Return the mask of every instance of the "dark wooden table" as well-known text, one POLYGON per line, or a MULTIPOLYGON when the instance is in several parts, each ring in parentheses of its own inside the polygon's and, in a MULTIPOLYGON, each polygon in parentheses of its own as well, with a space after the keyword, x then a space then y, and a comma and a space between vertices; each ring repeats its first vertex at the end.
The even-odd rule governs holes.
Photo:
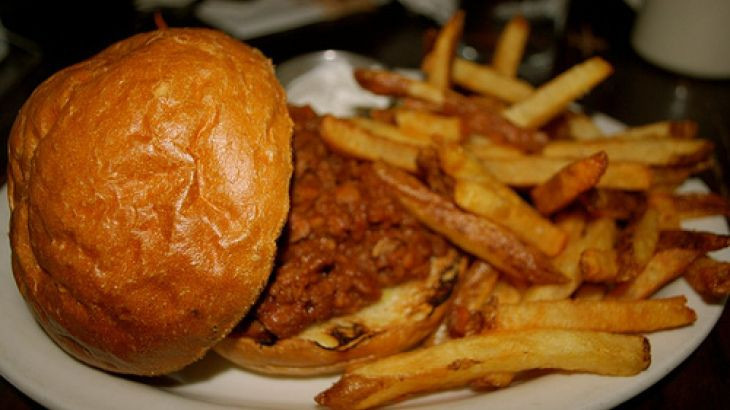
MULTIPOLYGON (((554 52, 549 72, 536 75, 552 75, 594 54, 602 55, 616 67, 615 74, 581 101, 586 109, 606 113, 628 124, 641 124, 659 120, 691 118, 698 122, 701 135, 714 141, 719 167, 701 176, 713 189, 726 195, 730 170, 730 81, 704 81, 669 73, 646 63, 633 52, 629 44, 630 27, 635 16, 621 1, 572 1, 564 29, 547 39, 554 52)), ((13 83, 6 86, 1 79, 8 72, 0 65, 0 139, 5 140, 18 108, 38 83, 58 69, 95 53, 109 43, 135 33, 153 28, 151 14, 136 12, 128 1, 97 2, 97 10, 91 10, 95 2, 58 2, 54 5, 29 0, 9 0, 0 5, 0 18, 8 28, 34 44, 24 43, 24 50, 14 52, 13 83)), ((430 20, 407 11, 395 2, 378 10, 248 41, 278 63, 302 53, 329 48, 345 49, 372 56, 391 66, 417 67, 421 59, 423 32, 435 25, 430 20)), ((730 408, 730 315, 726 309, 711 334, 689 358, 652 387, 621 405, 621 409, 722 409, 730 408)), ((479 0, 461 2, 467 13, 465 41, 486 57, 499 28, 488 23, 488 8, 479 0)), ((42 408, 2 378, 0 384, 0 408, 17 409, 42 408)), ((170 26, 203 25, 188 9, 162 10, 170 26)), ((5 153, 2 149, 0 169, 5 170, 5 153)))

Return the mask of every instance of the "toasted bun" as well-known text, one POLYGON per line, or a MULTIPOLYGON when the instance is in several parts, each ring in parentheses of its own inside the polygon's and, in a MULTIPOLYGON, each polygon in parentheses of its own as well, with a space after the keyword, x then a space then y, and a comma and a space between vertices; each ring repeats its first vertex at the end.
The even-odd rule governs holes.
POLYGON ((389 355, 411 348, 428 336, 439 326, 446 311, 452 290, 459 276, 465 270, 466 260, 454 250, 444 256, 432 258, 430 275, 426 280, 412 281, 393 288, 385 289, 379 301, 351 315, 339 317, 311 326, 296 336, 280 340, 272 345, 263 345, 245 336, 231 334, 215 346, 214 350, 223 357, 242 367, 265 374, 299 376, 321 375, 342 371, 347 365, 389 355))
POLYGON ((137 35, 113 45, 89 60, 60 71, 40 85, 20 110, 9 139, 9 196, 11 211, 12 265, 17 284, 42 327, 64 350, 82 361, 113 372, 148 375, 172 372, 195 360, 226 335, 254 303, 271 270, 277 239, 288 212, 288 186, 292 169, 290 143, 292 124, 288 115, 284 93, 276 79, 270 62, 259 52, 219 32, 200 29, 168 29, 137 35))

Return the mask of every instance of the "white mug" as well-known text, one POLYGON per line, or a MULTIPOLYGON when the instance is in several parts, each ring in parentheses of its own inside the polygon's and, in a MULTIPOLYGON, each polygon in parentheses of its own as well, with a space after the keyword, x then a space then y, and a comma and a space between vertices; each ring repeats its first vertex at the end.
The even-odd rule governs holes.
POLYGON ((632 33, 631 42, 637 53, 647 60, 663 68, 683 74, 701 78, 715 79, 730 78, 730 0, 647 0, 638 5, 638 14, 632 33))

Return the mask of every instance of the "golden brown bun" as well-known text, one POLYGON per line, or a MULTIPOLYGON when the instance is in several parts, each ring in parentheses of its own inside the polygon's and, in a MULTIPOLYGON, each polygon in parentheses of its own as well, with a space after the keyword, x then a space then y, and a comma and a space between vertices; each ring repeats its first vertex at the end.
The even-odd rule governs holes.
POLYGON ((168 29, 137 35, 115 44, 89 60, 60 71, 40 85, 20 110, 9 139, 9 190, 13 271, 19 288, 43 328, 66 351, 86 363, 115 372, 148 375, 172 372, 201 357, 210 347, 224 337, 255 301, 269 274, 275 252, 275 242, 288 212, 288 186, 292 168, 290 144, 292 124, 286 108, 285 95, 276 79, 270 62, 259 52, 219 32, 200 29, 168 29))
POLYGON ((262 345, 250 338, 232 333, 213 348, 217 353, 241 367, 267 374, 297 376, 323 375, 340 371, 350 364, 394 354, 413 347, 433 332, 439 326, 447 309, 450 295, 458 278, 465 268, 465 259, 452 250, 447 256, 432 259, 430 276, 425 280, 414 281, 392 288, 386 289, 378 302, 351 315, 339 317, 309 327, 295 337, 283 339, 270 346, 262 345))

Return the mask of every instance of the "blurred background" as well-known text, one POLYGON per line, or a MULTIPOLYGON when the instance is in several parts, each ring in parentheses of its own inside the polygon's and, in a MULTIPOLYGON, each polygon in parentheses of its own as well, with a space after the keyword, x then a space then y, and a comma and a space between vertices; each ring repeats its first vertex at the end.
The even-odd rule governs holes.
MULTIPOLYGON (((636 125, 668 119, 691 119, 698 122, 700 135, 715 141, 718 166, 702 175, 711 188, 727 196, 730 171, 730 72, 726 69, 730 52, 730 35, 724 35, 730 27, 730 0, 668 1, 663 3, 692 4, 694 10, 705 10, 701 17, 675 11, 666 18, 641 24, 661 27, 649 46, 632 41, 637 21, 648 20, 648 10, 663 0, 532 0, 528 1, 444 0, 117 0, 100 1, 82 0, 1 0, 0 7, 0 138, 4 145, 18 109, 38 84, 59 69, 94 55, 114 41, 155 28, 154 13, 159 12, 169 26, 202 26, 219 28, 260 49, 277 65, 306 52, 327 49, 343 49, 369 56, 390 67, 418 68, 423 54, 425 32, 442 24, 457 7, 467 11, 461 55, 477 61, 487 61, 504 23, 515 14, 523 14, 531 23, 530 39, 519 75, 536 86, 577 63, 597 54, 607 59, 616 69, 613 75, 580 101, 587 112, 603 112, 627 124, 636 125), (700 41, 690 50, 710 57, 697 71, 645 51, 641 47, 660 47, 655 39, 668 40, 675 56, 681 46, 671 35, 700 41), (682 22, 700 23, 692 30, 714 27, 707 37, 679 32, 682 22), (712 66, 718 69, 707 72, 701 68, 712 66)), ((621 408, 730 408, 730 326, 727 312, 711 335, 692 357, 659 383, 621 408)), ((39 408, 36 404, 3 380, 0 392, 0 408, 39 408)), ((6 149, 0 150, 0 169, 6 169, 6 149)), ((702 58, 690 54, 683 60, 696 63, 702 58)))

